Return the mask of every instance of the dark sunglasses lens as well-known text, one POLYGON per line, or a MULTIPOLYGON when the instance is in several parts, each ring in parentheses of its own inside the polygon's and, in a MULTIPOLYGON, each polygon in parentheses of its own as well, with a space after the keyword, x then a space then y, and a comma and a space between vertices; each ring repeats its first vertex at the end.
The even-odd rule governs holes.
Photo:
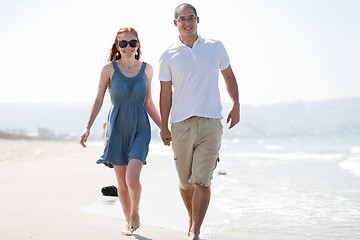
POLYGON ((128 42, 123 40, 121 41, 119 41, 118 44, 120 48, 125 48, 127 46, 128 42))
POLYGON ((138 42, 136 41, 138 40, 133 40, 129 41, 130 48, 131 47, 136 47, 138 42))
POLYGON ((120 41, 119 40, 118 44, 120 48, 125 48, 127 45, 128 43, 130 46, 131 47, 136 47, 138 43, 138 41, 136 40, 130 40, 129 42, 124 40, 120 41))

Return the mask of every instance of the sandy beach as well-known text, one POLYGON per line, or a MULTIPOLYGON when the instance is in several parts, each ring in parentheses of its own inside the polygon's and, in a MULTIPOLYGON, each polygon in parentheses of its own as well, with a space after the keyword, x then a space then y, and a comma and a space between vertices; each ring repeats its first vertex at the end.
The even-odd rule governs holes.
MULTIPOLYGON (((256 139, 224 139, 221 154, 221 161, 215 171, 212 188, 212 198, 201 232, 201 240, 257 240, 261 239, 268 240, 310 240, 359 239, 359 209, 360 195, 358 180, 360 173, 360 136, 349 136, 338 138, 288 138, 256 139)), ((87 149, 82 148, 76 141, 64 141, 20 139, 0 139, 0 238, 8 240, 41 239, 47 240, 80 239, 128 239, 151 240, 186 239, 187 220, 186 211, 178 191, 178 180, 172 158, 171 148, 163 146, 161 142, 151 141, 148 159, 141 176, 142 194, 140 206, 141 226, 132 237, 123 237, 120 233, 124 224, 123 214, 118 198, 101 196, 101 187, 116 184, 113 170, 95 163, 103 150, 103 143, 90 140, 87 149)))
MULTIPOLYGON (((117 214, 122 218, 113 218, 89 213, 79 210, 80 207, 97 201, 104 201, 104 198, 115 199, 102 196, 100 189, 104 186, 115 184, 113 170, 95 164, 96 157, 100 156, 103 148, 102 144, 89 144, 87 149, 83 149, 76 141, 53 141, 0 139, 0 187, 1 191, 0 218, 1 238, 14 240, 33 239, 55 240, 72 239, 132 239, 151 240, 186 239, 186 233, 167 229, 160 226, 149 226, 142 224, 132 237, 123 237, 120 233, 124 224, 121 211, 117 214)), ((142 169, 145 175, 167 166, 169 162, 162 158, 149 155, 148 161, 152 162, 142 169)))

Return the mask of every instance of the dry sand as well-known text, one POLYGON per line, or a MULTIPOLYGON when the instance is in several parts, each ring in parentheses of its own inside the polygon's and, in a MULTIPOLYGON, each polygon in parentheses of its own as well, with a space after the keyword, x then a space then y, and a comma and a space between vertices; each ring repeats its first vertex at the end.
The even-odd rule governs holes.
MULTIPOLYGON (((14 240, 35 239, 54 240, 74 239, 79 240, 108 239, 173 240, 187 239, 185 232, 179 232, 158 227, 141 225, 132 237, 123 237, 120 233, 124 224, 124 220, 92 214, 81 211, 78 208, 87 204, 104 199, 100 191, 103 186, 114 184, 114 173, 111 169, 95 164, 95 160, 99 157, 103 149, 101 144, 89 144, 87 149, 83 149, 77 142, 67 141, 51 141, 0 139, 0 233, 1 239, 14 240)), ((167 162, 159 157, 149 156, 151 163, 145 167, 142 174, 147 174, 160 168, 167 166, 167 162)))

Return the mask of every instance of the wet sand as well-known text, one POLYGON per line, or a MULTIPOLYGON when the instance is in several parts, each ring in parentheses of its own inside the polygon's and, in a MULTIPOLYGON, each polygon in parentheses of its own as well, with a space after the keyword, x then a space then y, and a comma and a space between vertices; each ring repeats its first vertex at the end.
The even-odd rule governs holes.
MULTIPOLYGON (((122 218, 113 218, 89 213, 79 210, 80 207, 94 202, 105 200, 100 191, 103 186, 115 184, 115 177, 112 169, 95 164, 96 159, 101 153, 103 149, 102 144, 89 144, 85 150, 76 141, 65 141, 17 139, 0 139, 0 186, 1 192, 0 203, 0 220, 1 236, 5 239, 47 239, 58 240, 69 239, 105 239, 109 240, 114 239, 168 240, 187 239, 186 233, 166 229, 160 226, 147 226, 142 224, 132 237, 124 237, 120 235, 124 222, 122 218)), ((149 155, 148 161, 150 164, 143 168, 143 174, 148 174, 167 166, 168 162, 160 157, 149 155)), ((122 217, 122 212, 117 213, 122 217)))

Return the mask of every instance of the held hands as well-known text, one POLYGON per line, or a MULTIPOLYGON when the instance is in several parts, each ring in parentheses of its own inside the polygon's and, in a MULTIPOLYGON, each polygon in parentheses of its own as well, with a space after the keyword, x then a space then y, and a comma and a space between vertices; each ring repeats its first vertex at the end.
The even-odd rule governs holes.
POLYGON ((86 129, 82 135, 80 137, 80 143, 85 149, 86 147, 86 145, 85 144, 89 135, 90 135, 90 130, 86 129))
POLYGON ((162 140, 164 144, 164 145, 169 146, 170 146, 170 143, 172 139, 171 137, 171 133, 168 128, 163 128, 165 129, 161 129, 160 135, 162 140))
POLYGON ((228 115, 226 123, 229 123, 230 119, 231 120, 229 128, 230 129, 236 125, 238 122, 239 124, 240 118, 240 104, 238 103, 236 104, 234 104, 232 109, 228 115))

